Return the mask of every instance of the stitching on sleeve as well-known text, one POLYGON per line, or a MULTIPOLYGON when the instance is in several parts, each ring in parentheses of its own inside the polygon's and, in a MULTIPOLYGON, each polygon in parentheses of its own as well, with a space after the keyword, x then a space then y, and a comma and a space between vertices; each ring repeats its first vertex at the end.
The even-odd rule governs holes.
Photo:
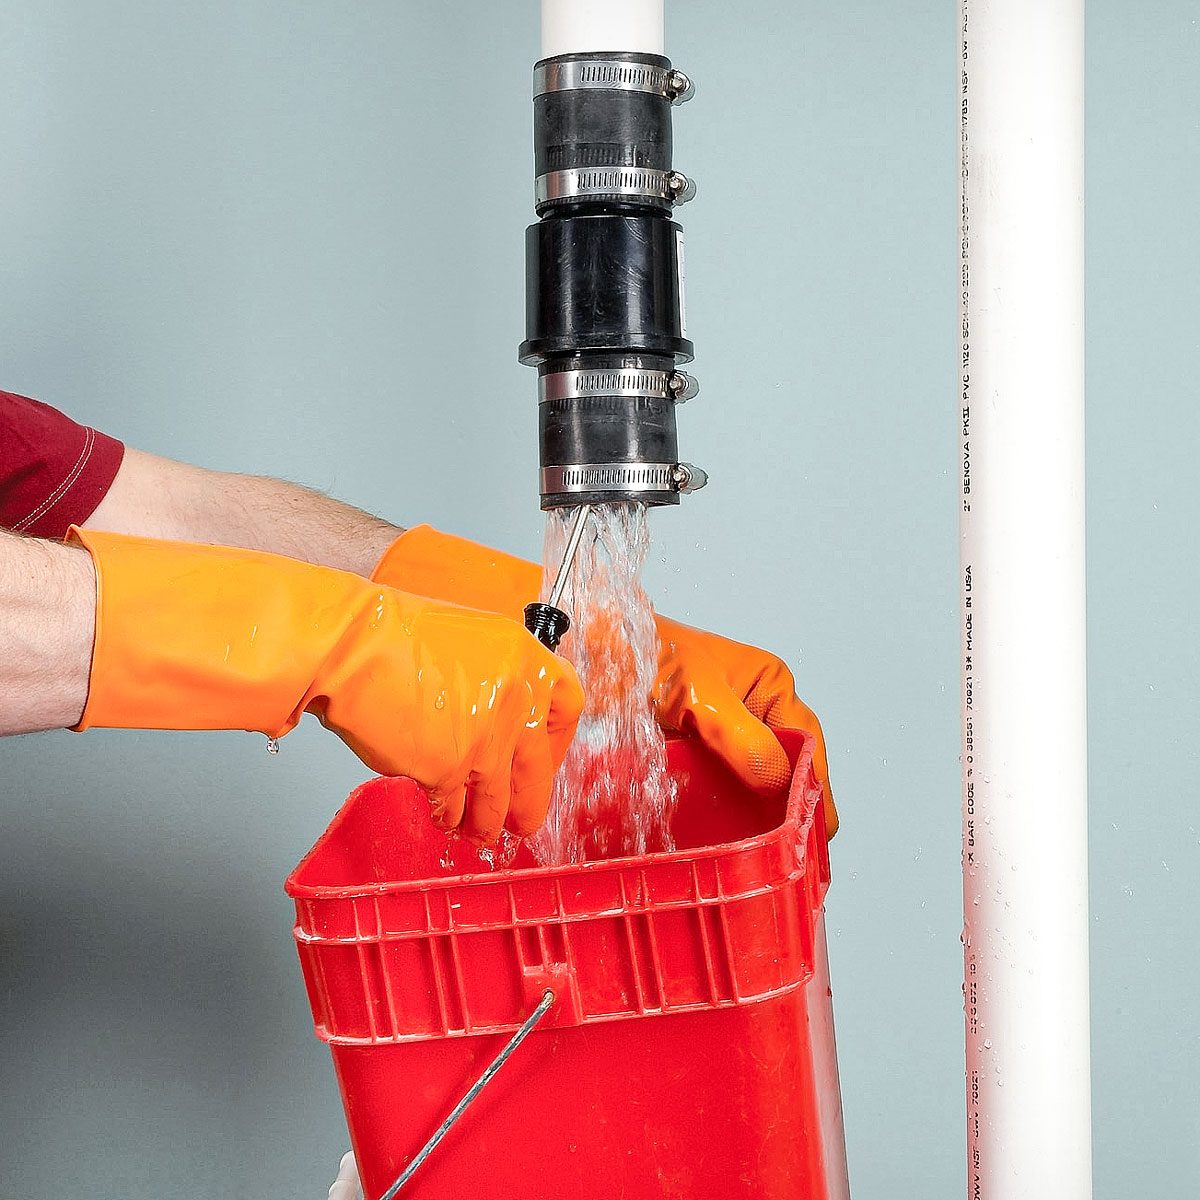
POLYGON ((76 462, 67 475, 53 492, 43 500, 37 508, 12 527, 14 532, 23 532, 48 512, 64 498, 77 481, 90 459, 95 443, 95 430, 90 427, 85 427, 85 438, 84 445, 76 462))

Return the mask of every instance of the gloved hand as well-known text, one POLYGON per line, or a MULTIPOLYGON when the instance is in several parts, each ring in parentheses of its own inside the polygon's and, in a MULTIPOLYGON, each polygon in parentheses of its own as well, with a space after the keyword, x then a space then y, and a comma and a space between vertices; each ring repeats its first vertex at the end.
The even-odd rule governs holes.
POLYGON ((582 707, 582 692, 570 664, 554 657, 515 621, 401 592, 352 574, 263 553, 128 537, 75 529, 70 535, 91 553, 98 579, 96 628, 87 704, 77 728, 246 729, 277 737, 292 729, 305 711, 312 712, 378 774, 411 776, 429 793, 435 821, 476 840, 493 841, 506 823, 516 833, 533 833, 545 817, 554 772, 566 752, 582 707))
POLYGON ((788 784, 792 772, 788 758, 771 730, 782 728, 803 730, 815 736, 813 767, 821 787, 827 836, 832 837, 838 828, 838 817, 828 780, 826 746, 818 718, 797 696, 791 671, 782 660, 764 651, 660 617, 656 618, 661 646, 654 701, 660 725, 684 733, 695 734, 727 763, 750 788, 770 795, 788 784))
POLYGON ((341 1159, 338 1174, 328 1193, 328 1200, 363 1200, 361 1185, 353 1152, 348 1151, 341 1159))
MULTIPOLYGON (((822 788, 827 832, 832 837, 839 823, 829 783, 825 742, 817 716, 797 698, 791 672, 781 660, 767 652, 688 627, 660 616, 656 618, 661 646, 654 700, 663 727, 697 735, 754 790, 774 795, 787 784, 790 773, 786 756, 771 728, 798 728, 815 736, 814 768, 822 788)), ((521 619, 524 605, 537 597, 541 586, 541 567, 518 558, 421 525, 402 533, 386 552, 371 577, 388 585, 521 619)))

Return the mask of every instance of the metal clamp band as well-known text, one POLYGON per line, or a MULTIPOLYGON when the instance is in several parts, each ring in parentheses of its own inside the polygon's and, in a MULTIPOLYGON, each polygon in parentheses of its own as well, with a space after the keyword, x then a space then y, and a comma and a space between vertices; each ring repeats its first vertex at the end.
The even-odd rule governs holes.
POLYGON ((534 98, 553 92, 573 90, 609 90, 646 92, 679 103, 691 97, 695 89, 689 77, 677 69, 618 59, 569 59, 564 61, 539 63, 534 70, 534 98))
POLYGON ((614 491, 635 493, 674 492, 679 489, 675 481, 676 463, 616 463, 542 467, 540 474, 541 495, 601 491, 614 491))
POLYGON ((552 172, 537 177, 535 184, 535 201, 538 205, 557 200, 606 196, 627 196, 650 197, 683 204, 695 195, 695 184, 680 172, 636 167, 575 167, 552 172))
POLYGON ((539 402, 554 401, 595 397, 667 398, 681 404, 695 397, 699 391, 698 381, 686 372, 633 368, 614 368, 599 370, 575 369, 553 372, 538 377, 539 402))
POLYGON ((540 473, 541 495, 613 491, 629 493, 679 492, 688 493, 701 489, 707 484, 708 474, 690 463, 612 463, 543 467, 540 473))
POLYGON ((649 369, 621 368, 604 370, 567 370, 540 376, 538 382, 539 402, 595 397, 652 397, 673 398, 675 394, 672 385, 673 372, 649 369))

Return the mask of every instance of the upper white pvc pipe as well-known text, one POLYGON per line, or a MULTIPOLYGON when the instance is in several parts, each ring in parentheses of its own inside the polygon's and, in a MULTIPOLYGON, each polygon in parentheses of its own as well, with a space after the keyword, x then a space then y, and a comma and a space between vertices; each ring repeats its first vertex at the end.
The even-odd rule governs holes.
POLYGON ((825 912, 823 908, 818 914, 814 932, 813 975, 806 986, 806 1004, 810 1033, 826 1187, 824 1200, 850 1200, 848 1169, 828 955, 825 912))
POLYGON ((973 1200, 1087 1200, 1091 1195, 1085 664, 1083 396, 1083 0, 960 0, 962 357, 958 409, 962 592, 964 913, 968 1143, 967 1194, 973 1200))
POLYGON ((664 0, 542 0, 541 13, 542 58, 564 54, 603 51, 628 51, 664 55, 664 0))

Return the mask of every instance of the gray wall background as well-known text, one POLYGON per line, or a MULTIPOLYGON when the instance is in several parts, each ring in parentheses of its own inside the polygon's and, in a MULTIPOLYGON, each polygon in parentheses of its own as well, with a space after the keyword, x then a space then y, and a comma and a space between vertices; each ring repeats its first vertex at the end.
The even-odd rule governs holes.
MULTIPOLYGON (((146 449, 224 468, 292 477, 404 522, 428 521, 524 553, 537 553, 533 376, 514 361, 522 323, 522 229, 531 219, 528 76, 538 33, 534 3, 9 2, 0 18, 0 386, 39 396, 146 449)), ((849 1149, 858 1200, 963 1194, 955 498, 955 7, 948 3, 671 3, 670 51, 701 85, 677 121, 678 163, 700 179, 700 198, 686 210, 689 314, 704 393, 682 416, 686 453, 713 472, 709 491, 657 519, 649 586, 661 609, 769 646, 787 656, 827 727, 843 819, 829 911, 849 1149)), ((0 1191, 15 1198, 323 1197, 346 1140, 327 1053, 312 1037, 280 882, 364 770, 334 739, 306 725, 271 759, 251 735, 57 734, 0 744, 0 1191)), ((1091 2, 1089 22, 1089 416, 1096 1196, 1178 1197, 1198 1182, 1197 864, 1194 560, 1200 67, 1192 4, 1091 2)))

